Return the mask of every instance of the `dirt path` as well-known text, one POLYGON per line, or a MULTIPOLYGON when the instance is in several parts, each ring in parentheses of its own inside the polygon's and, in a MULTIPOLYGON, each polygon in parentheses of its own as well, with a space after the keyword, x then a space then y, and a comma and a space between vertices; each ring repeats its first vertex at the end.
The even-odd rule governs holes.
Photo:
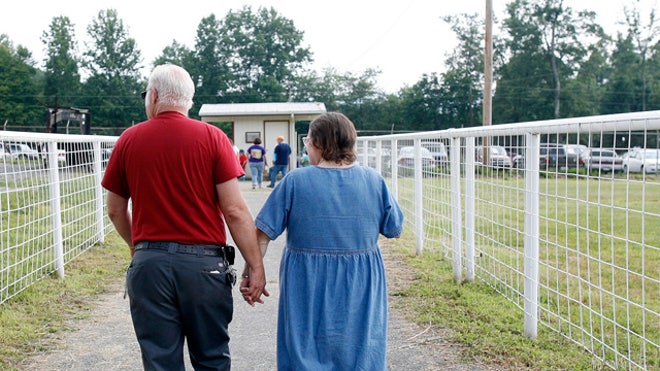
MULTIPOLYGON (((57 342, 49 350, 33 355, 20 366, 23 370, 36 370, 141 370, 140 353, 131 323, 128 299, 123 299, 123 280, 110 293, 99 297, 97 305, 89 317, 83 320, 71 319, 67 326, 73 330, 50 335, 57 342)), ((265 261, 271 296, 264 305, 250 307, 239 299, 235 300, 235 312, 234 319, 230 326, 232 363, 234 370, 276 370, 276 332, 279 259, 284 241, 283 237, 271 243, 265 261)), ((487 365, 462 362, 460 356, 461 346, 447 341, 448 331, 435 329, 429 326, 421 326, 405 319, 404 314, 394 308, 390 310, 388 345, 388 365, 390 370, 413 370, 417 371, 446 370, 484 371, 498 369, 487 365)), ((391 256, 383 247, 390 293, 396 292, 410 283, 413 277, 409 270, 391 256)), ((243 183, 245 196, 254 214, 258 211, 268 194, 268 190, 251 191, 243 183)), ((395 307, 399 298, 390 295, 390 307, 395 307)), ((240 271, 243 265, 243 261, 236 261, 240 271)), ((235 287, 235 298, 241 297, 235 287)), ((187 370, 193 370, 188 363, 187 370)))

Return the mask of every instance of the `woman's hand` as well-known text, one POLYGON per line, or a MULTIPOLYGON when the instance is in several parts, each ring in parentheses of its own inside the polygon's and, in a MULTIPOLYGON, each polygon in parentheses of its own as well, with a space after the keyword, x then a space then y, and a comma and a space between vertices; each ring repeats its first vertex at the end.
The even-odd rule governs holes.
POLYGON ((250 272, 250 270, 246 269, 241 276, 241 282, 239 288, 244 300, 250 305, 253 306, 257 303, 263 304, 262 295, 268 297, 269 293, 265 287, 266 283, 264 277, 260 279, 257 277, 261 275, 257 272, 250 272))

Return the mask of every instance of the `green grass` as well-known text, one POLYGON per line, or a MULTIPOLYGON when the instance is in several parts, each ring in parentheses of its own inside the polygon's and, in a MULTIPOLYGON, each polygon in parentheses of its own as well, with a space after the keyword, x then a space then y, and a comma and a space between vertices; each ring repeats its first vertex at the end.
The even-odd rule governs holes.
POLYGON ((451 330, 453 337, 446 340, 464 344, 463 356, 467 362, 478 362, 508 370, 530 369, 535 370, 603 370, 608 369, 594 360, 591 355, 557 333, 540 326, 537 339, 531 340, 525 337, 522 311, 487 284, 479 281, 467 284, 457 284, 453 279, 451 264, 439 251, 425 251, 422 256, 414 256, 414 238, 410 232, 406 232, 403 238, 392 243, 397 246, 386 248, 415 272, 415 277, 410 287, 390 294, 401 297, 398 305, 411 320, 428 325, 451 330))
MULTIPOLYGON (((539 318, 543 323, 573 339, 613 363, 616 355, 610 348, 652 368, 660 366, 660 351, 650 342, 660 340, 660 325, 657 321, 657 309, 660 305, 660 292, 657 284, 660 280, 660 234, 657 227, 660 223, 660 184, 654 182, 655 177, 647 177, 647 182, 627 182, 620 178, 592 178, 547 174, 540 178, 540 265, 539 318)), ((475 226, 478 267, 489 272, 493 277, 481 275, 489 286, 509 298, 520 314, 523 303, 519 292, 523 291, 524 236, 524 179, 508 172, 495 172, 475 177, 475 226)), ((437 219, 439 205, 452 205, 447 179, 429 177, 424 180, 425 220, 437 219)), ((425 254, 451 257, 451 223, 441 221, 425 224, 425 254)), ((414 210, 412 180, 400 179, 400 202, 409 212, 414 210)), ((626 369, 626 361, 618 357, 619 366, 626 369)), ((580 349, 577 344, 571 343, 571 348, 580 349)), ((452 211, 445 206, 445 216, 452 211)), ((451 266, 447 270, 451 281, 451 266)), ((517 331, 523 331, 521 322, 517 331)), ((414 224, 409 220, 408 229, 414 224)))
MULTIPOLYGON (((53 246, 52 221, 53 210, 48 176, 44 175, 18 179, 2 184, 4 190, 0 198, 0 239, 4 245, 13 247, 0 252, 1 269, 0 286, 8 288, 0 296, 0 301, 14 295, 35 280, 40 279, 42 275, 55 270, 53 252, 49 247, 53 246), (19 282, 14 282, 15 277, 28 276, 25 272, 30 273, 28 278, 19 282)), ((95 179, 91 174, 79 173, 60 182, 60 196, 59 203, 61 214, 64 259, 67 263, 83 252, 96 235, 94 194, 95 190, 95 179)))
POLYGON ((51 333, 70 330, 66 326, 67 319, 86 318, 94 307, 98 295, 105 293, 121 281, 130 260, 130 255, 125 244, 116 233, 111 233, 104 244, 95 246, 77 258, 66 266, 66 276, 62 279, 54 275, 48 276, 31 286, 0 306, 0 370, 14 370, 18 364, 32 354, 48 349, 52 344, 47 335, 51 333))

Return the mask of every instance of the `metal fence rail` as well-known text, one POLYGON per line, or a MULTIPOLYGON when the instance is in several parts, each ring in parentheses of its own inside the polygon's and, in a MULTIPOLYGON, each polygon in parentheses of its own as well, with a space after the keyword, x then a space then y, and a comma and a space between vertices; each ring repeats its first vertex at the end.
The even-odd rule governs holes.
POLYGON ((610 148, 622 155, 660 147, 660 111, 642 113, 624 114, 407 134, 358 138, 359 161, 378 170, 389 181, 406 215, 408 227, 414 230, 418 255, 427 250, 439 251, 452 261, 454 280, 461 281, 483 280, 520 308, 525 320, 524 333, 531 338, 536 337, 538 323, 578 343, 606 364, 616 369, 660 370, 660 174, 656 164, 649 163, 641 173, 634 158, 616 164, 591 156, 610 148), (593 149, 573 159, 561 152, 579 150, 577 144, 593 149))
POLYGON ((95 136, 44 134, 2 131, 0 135, 0 304, 46 276, 55 273, 63 277, 65 265, 97 243, 104 241, 104 236, 112 230, 112 226, 106 218, 104 194, 100 184, 103 168, 116 138, 95 136))

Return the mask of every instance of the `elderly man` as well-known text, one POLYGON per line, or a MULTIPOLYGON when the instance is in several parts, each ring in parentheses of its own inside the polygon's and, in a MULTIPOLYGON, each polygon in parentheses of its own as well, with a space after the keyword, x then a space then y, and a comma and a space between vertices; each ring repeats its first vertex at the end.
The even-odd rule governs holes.
POLYGON ((284 141, 286 139, 282 136, 278 136, 277 141, 278 143, 273 152, 273 165, 271 166, 269 175, 271 183, 267 186, 270 188, 274 188, 277 178, 278 174, 281 173, 283 178, 286 174, 288 169, 289 163, 289 158, 292 151, 289 145, 284 141))
POLYGON ((132 259, 126 277, 132 320, 141 351, 144 370, 184 370, 183 345, 187 341, 191 362, 195 369, 216 370, 230 370, 228 325, 233 315, 232 287, 236 281, 233 266, 233 247, 226 245, 225 220, 233 238, 245 260, 249 278, 241 287, 242 296, 249 304, 262 303, 261 294, 267 296, 264 267, 252 217, 239 188, 238 178, 244 174, 227 136, 216 127, 187 117, 194 93, 194 84, 189 74, 181 67, 168 64, 158 66, 153 70, 143 95, 148 120, 125 130, 117 141, 101 184, 108 190, 107 201, 108 214, 117 231, 130 247, 132 259))

